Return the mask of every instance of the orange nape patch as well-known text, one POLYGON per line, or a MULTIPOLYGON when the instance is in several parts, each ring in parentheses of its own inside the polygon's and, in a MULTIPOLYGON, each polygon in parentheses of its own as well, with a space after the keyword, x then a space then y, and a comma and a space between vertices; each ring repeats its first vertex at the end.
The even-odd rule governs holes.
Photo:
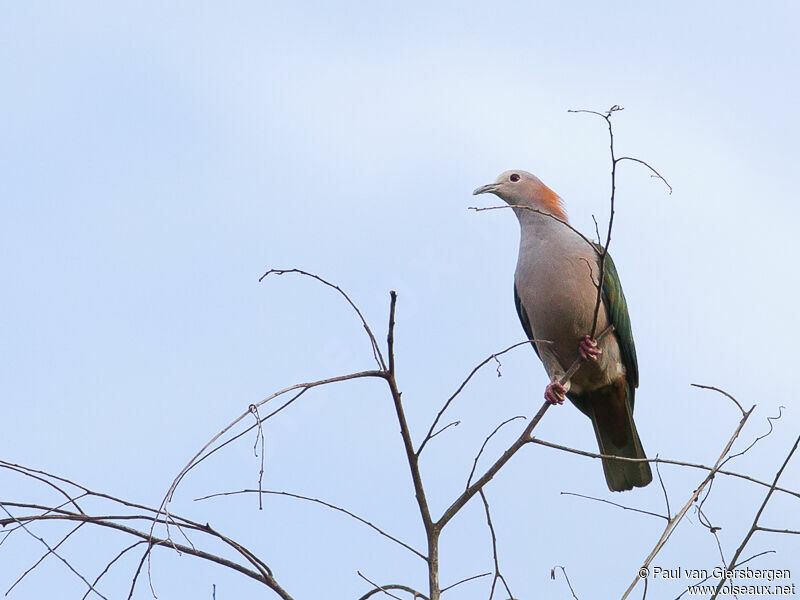
POLYGON ((568 218, 564 208, 562 199, 551 189, 542 183, 538 196, 540 201, 546 210, 550 212, 555 216, 564 221, 568 221, 568 218))

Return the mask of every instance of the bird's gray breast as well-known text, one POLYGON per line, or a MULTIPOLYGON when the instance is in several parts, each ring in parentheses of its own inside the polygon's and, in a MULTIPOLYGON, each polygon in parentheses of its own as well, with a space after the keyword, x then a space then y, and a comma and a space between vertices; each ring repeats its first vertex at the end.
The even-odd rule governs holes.
MULTIPOLYGON (((595 251, 584 240, 562 225, 569 235, 557 230, 538 235, 523 236, 515 276, 516 288, 527 314, 535 339, 543 341, 554 354, 562 368, 566 370, 578 356, 578 345, 583 337, 591 332, 595 305, 597 300, 598 260, 595 251)), ((623 372, 618 344, 614 335, 608 335, 600 343, 603 353, 599 361, 582 367, 572 380, 572 389, 578 392, 581 387, 591 388, 609 383, 623 372)), ((606 308, 602 304, 598 317, 598 332, 607 326, 606 308)))

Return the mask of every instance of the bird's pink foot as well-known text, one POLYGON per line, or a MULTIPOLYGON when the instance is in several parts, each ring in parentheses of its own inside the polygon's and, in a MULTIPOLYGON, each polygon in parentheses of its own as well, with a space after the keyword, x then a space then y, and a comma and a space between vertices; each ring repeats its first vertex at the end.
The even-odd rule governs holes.
POLYGON ((578 350, 580 355, 583 360, 596 360, 603 351, 597 347, 597 342, 588 335, 586 335, 579 344, 579 348, 578 350))
POLYGON ((559 404, 559 405, 564 403, 565 395, 567 390, 562 384, 556 381, 548 385, 545 390, 544 397, 547 403, 552 405, 559 404))

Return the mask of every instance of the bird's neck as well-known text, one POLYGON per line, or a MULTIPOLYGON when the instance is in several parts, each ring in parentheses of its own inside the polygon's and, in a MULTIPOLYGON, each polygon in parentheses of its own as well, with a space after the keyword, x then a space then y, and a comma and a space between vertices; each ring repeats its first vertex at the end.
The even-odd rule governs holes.
POLYGON ((563 228, 570 229, 564 225, 569 223, 565 212, 558 206, 555 211, 552 207, 543 207, 532 203, 528 204, 512 206, 518 219, 523 231, 528 230, 539 230, 548 229, 552 227, 556 229, 563 228))
POLYGON ((539 209, 532 210, 521 207, 513 207, 519 221, 521 230, 520 249, 522 253, 530 251, 539 252, 544 247, 550 248, 557 253, 564 252, 583 254, 585 252, 591 254, 592 250, 588 243, 573 229, 566 219, 564 214, 559 215, 539 209))

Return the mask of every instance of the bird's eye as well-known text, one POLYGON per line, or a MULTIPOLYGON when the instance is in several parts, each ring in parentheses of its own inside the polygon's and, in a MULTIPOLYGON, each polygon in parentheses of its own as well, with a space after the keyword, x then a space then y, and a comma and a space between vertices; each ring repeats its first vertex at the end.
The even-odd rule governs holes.
POLYGON ((515 182, 519 181, 520 177, 517 173, 514 173, 509 176, 510 181, 515 182))

